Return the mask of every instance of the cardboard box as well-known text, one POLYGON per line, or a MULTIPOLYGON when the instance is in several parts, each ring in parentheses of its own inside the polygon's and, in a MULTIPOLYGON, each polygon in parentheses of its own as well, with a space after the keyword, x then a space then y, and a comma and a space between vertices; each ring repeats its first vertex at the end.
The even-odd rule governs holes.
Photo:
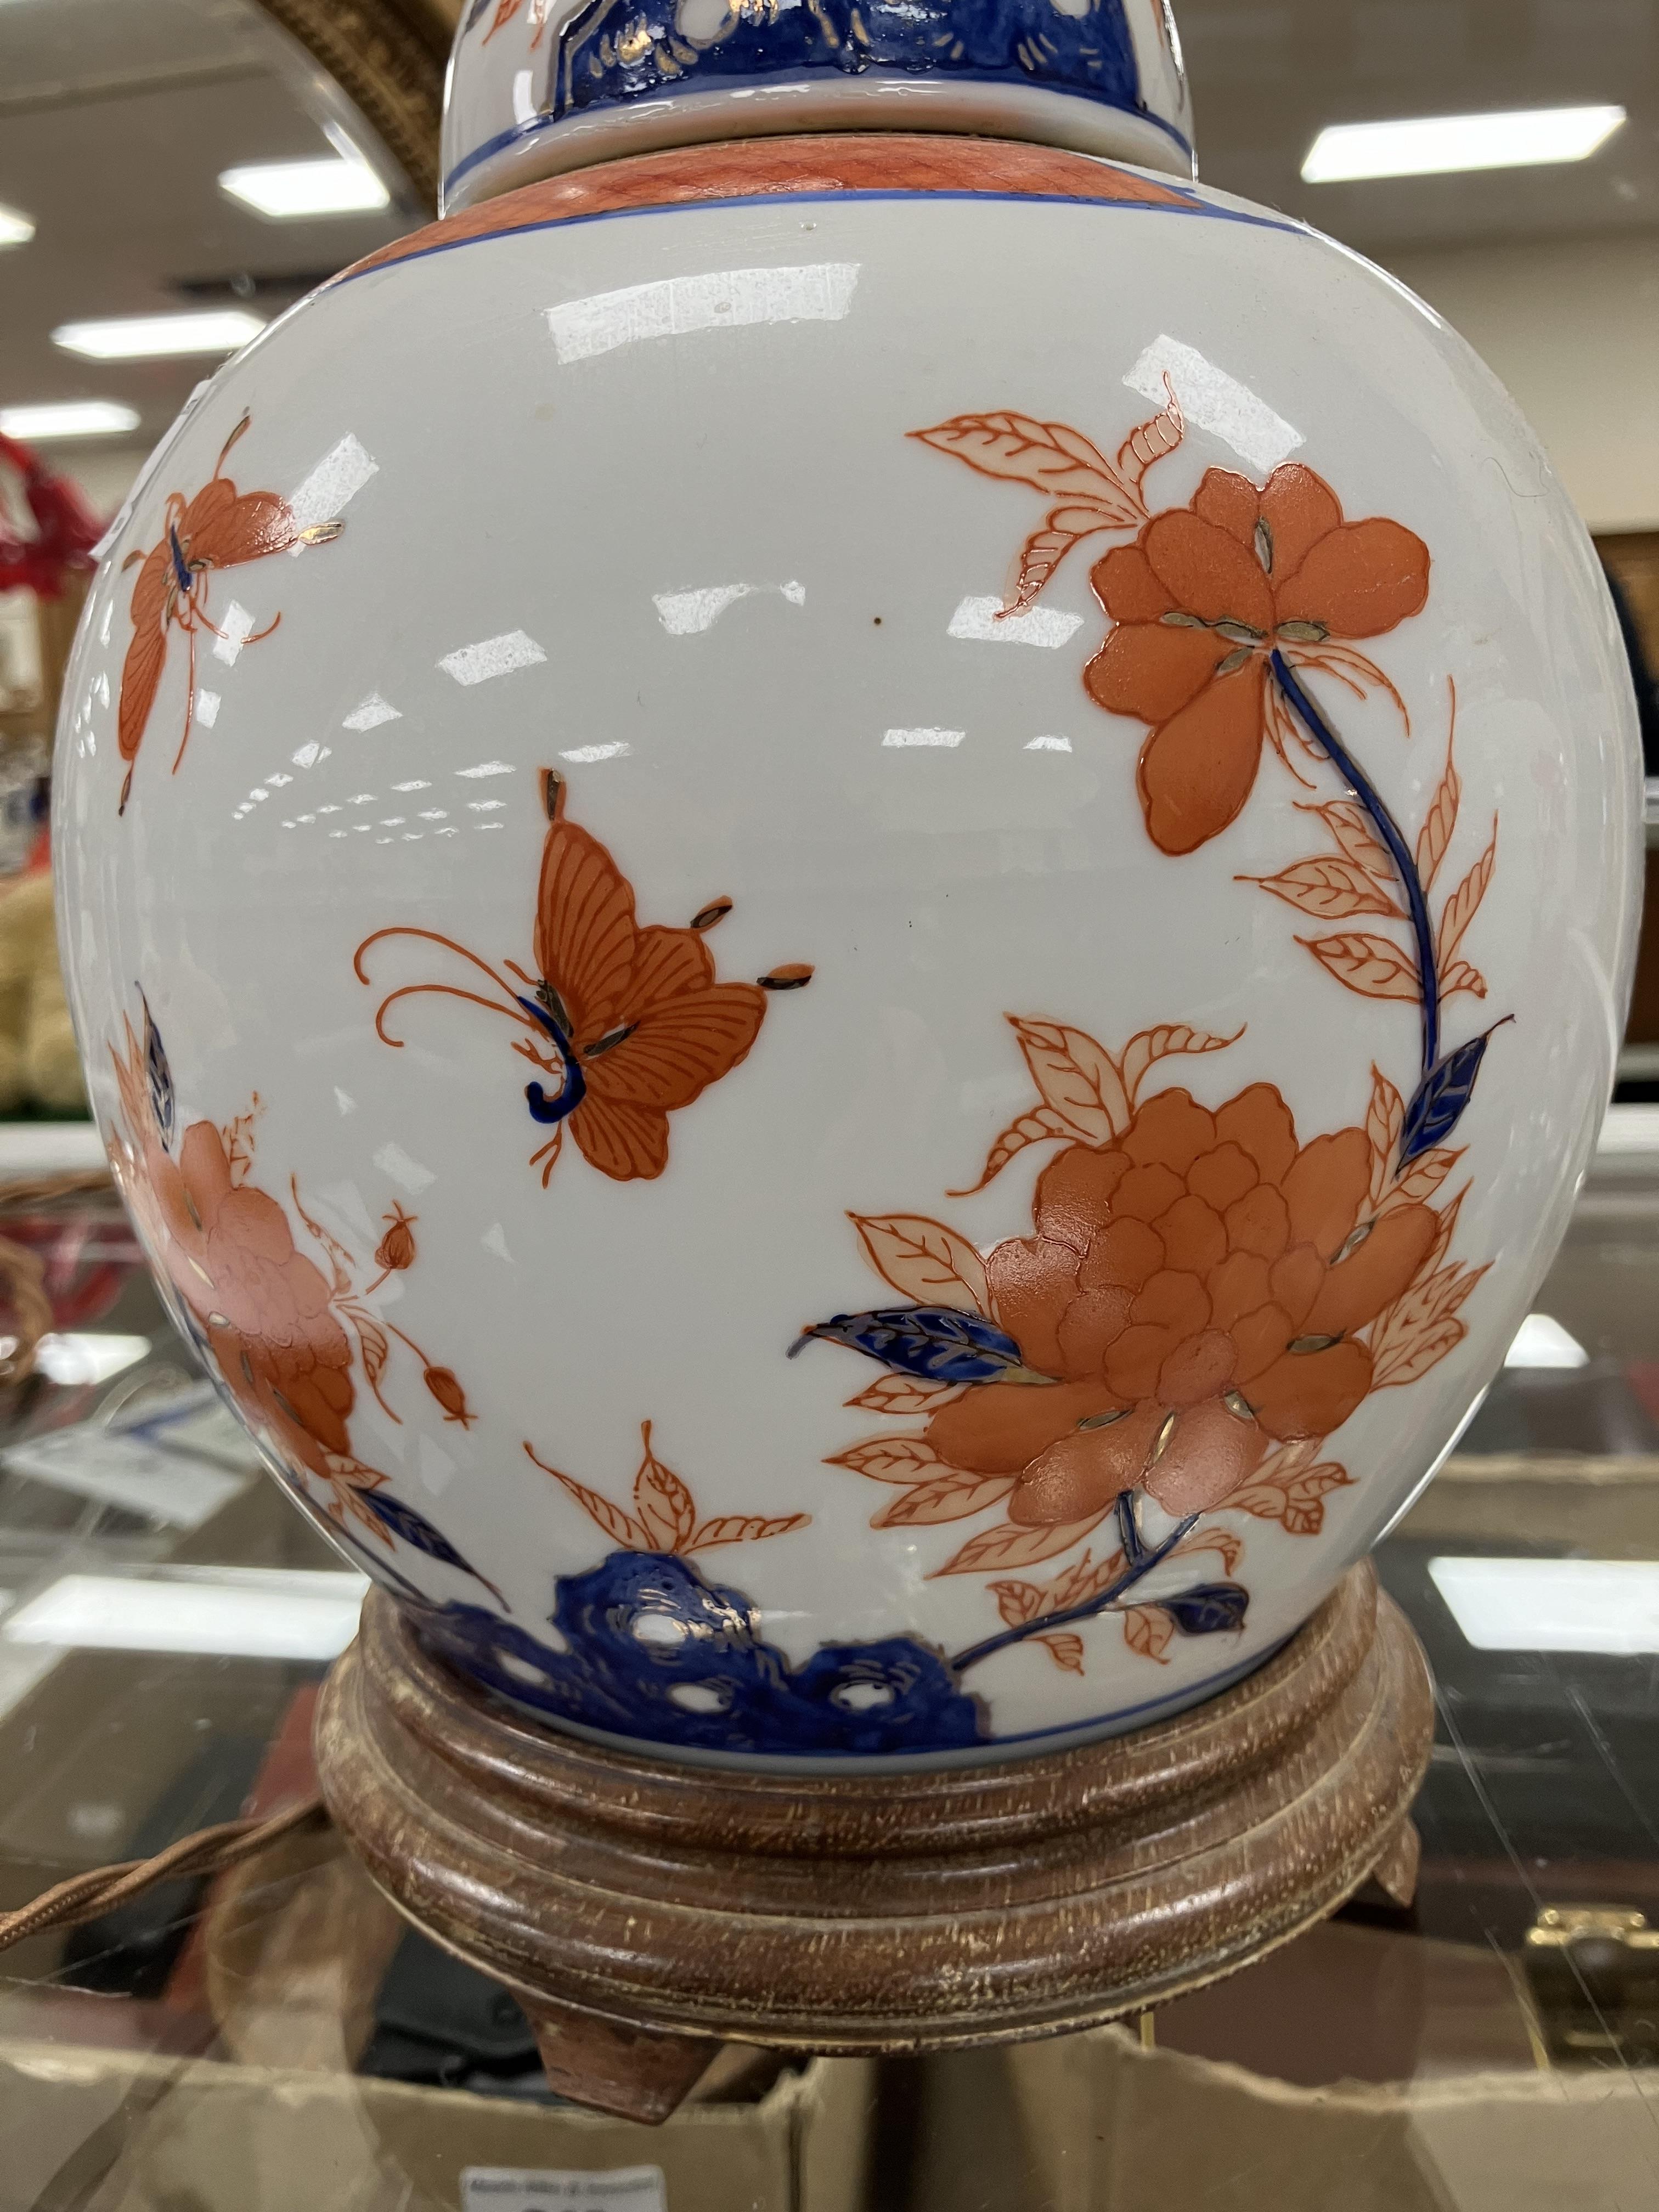
POLYGON ((542 2105, 310 2071, 270 2069, 47 2044, 0 2043, 0 2212, 459 2212, 465 2168, 513 2168, 594 2176, 659 2167, 665 2212, 863 2212, 875 2067, 865 2060, 819 2060, 779 2079, 757 2103, 690 2106, 656 2130, 542 2105))
POLYGON ((1127 2031, 1112 2027, 1072 2038, 936 2060, 927 2066, 912 2212, 1634 2212, 1659 2203, 1659 2142, 1650 2086, 1632 2072, 1507 2070, 1383 2086, 1344 2082, 1321 2090, 1298 2087, 1211 2060, 1141 2046, 1127 2031))

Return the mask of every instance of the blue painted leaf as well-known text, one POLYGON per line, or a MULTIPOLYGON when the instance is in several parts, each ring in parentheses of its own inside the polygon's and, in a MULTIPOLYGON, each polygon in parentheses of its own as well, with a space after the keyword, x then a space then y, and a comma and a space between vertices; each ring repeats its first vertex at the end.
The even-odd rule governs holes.
POLYGON ((416 1509, 384 1489, 362 1490, 357 1493, 362 1504, 396 1536, 437 1562, 458 1568, 500 1596, 500 1593, 454 1547, 442 1534, 416 1509))
POLYGON ((1400 1143, 1399 1166, 1401 1170, 1414 1159, 1444 1142, 1454 1130, 1470 1102, 1492 1033, 1489 1030, 1445 1055, 1425 1078, 1405 1115, 1400 1143))
POLYGON ((1190 1636, 1208 1635, 1242 1628, 1249 1602, 1249 1592, 1240 1584, 1225 1582, 1202 1585, 1170 1597, 1161 1597, 1154 1601, 1170 1616, 1180 1632, 1190 1636))
POLYGON ((793 1358, 813 1338, 845 1345, 896 1370, 921 1378, 951 1383, 977 1382, 1026 1372, 1018 1346, 1006 1334, 981 1316, 951 1309, 908 1307, 839 1316, 806 1328, 790 1350, 793 1358))
POLYGON ((165 1146, 171 1145, 174 1127, 175 1094, 168 1060, 158 1030, 141 988, 139 995, 143 1006, 145 1064, 151 1107, 165 1146))

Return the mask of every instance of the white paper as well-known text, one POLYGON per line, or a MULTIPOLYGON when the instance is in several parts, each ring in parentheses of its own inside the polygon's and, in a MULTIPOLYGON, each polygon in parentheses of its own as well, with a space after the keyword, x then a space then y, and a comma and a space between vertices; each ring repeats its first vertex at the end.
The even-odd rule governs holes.
POLYGON ((194 1530, 244 1488, 258 1470, 259 1462, 246 1434, 210 1391, 204 1386, 161 1401, 147 1401, 123 1424, 82 1423, 21 1440, 0 1454, 0 1462, 9 1470, 44 1482, 55 1488, 131 1510, 185 1530, 194 1530))
POLYGON ((594 2172, 469 2166, 461 2174, 461 2212, 668 2212, 662 2169, 653 2166, 594 2172))

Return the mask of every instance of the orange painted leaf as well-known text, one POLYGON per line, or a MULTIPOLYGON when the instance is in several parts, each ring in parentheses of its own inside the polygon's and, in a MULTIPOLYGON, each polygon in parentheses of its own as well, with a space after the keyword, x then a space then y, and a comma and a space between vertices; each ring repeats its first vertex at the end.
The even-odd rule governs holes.
POLYGON ((1139 503, 1101 453, 1083 435, 1063 424, 1045 422, 1010 410, 983 415, 964 415, 911 434, 920 441, 960 459, 982 475, 1027 483, 1056 501, 1085 499, 1110 512, 1120 526, 1131 526, 1144 518, 1139 503))
POLYGON ((1412 1342, 1423 1332, 1458 1312, 1490 1267, 1467 1269, 1460 1263, 1454 1263, 1419 1279, 1381 1319, 1371 1346, 1374 1360, 1380 1362, 1403 1342, 1412 1342))
POLYGON ((1122 1552, 1116 1552, 1102 1563, 1093 1564, 1086 1550, 1081 1559, 1063 1571, 1047 1592, 1043 1609, 1048 1612, 1059 1612, 1085 1601, 1106 1590, 1123 1572, 1126 1563, 1122 1552))
POLYGON ((1279 1521, 1285 1510, 1285 1487, 1275 1484, 1255 1483, 1232 1494, 1226 1501, 1228 1510, 1242 1511, 1257 1518, 1276 1522, 1279 1521))
POLYGON ((1261 1464, 1254 1479, 1256 1484, 1273 1484, 1284 1488, 1296 1475, 1317 1462, 1323 1439, 1304 1438, 1279 1445, 1261 1464))
POLYGON ((1324 1516, 1323 1498, 1334 1489, 1352 1486, 1353 1480, 1340 1464, 1328 1462, 1310 1469, 1293 1480, 1285 1491, 1285 1506, 1279 1519, 1289 1534, 1310 1536, 1317 1534, 1322 1527, 1324 1516))
POLYGON ((841 1466, 876 1480, 906 1485, 924 1478, 944 1466, 935 1448, 921 1437, 900 1435, 878 1437, 862 1442, 829 1459, 826 1464, 841 1466))
POLYGON ((1235 1572, 1243 1554, 1243 1539, 1235 1532, 1218 1527, 1206 1525, 1193 1532, 1176 1547, 1175 1557, 1205 1552, 1213 1553, 1222 1559, 1224 1572, 1230 1576, 1235 1572))
POLYGON ((1461 1262, 1442 1268, 1432 1254, 1413 1285, 1379 1318, 1371 1333, 1370 1346, 1375 1373, 1391 1364, 1403 1346, 1409 1348, 1419 1338, 1458 1311, 1488 1269, 1485 1267, 1466 1272, 1461 1262))
POLYGON ((810 1524, 811 1516, 803 1513, 777 1517, 726 1516, 714 1517, 699 1525, 683 1548, 686 1553, 738 1542, 763 1540, 790 1532, 810 1524))
POLYGON ((990 1298, 985 1261, 969 1240, 935 1219, 916 1216, 864 1217, 850 1214, 873 1268, 901 1294, 926 1305, 984 1314, 989 1312, 990 1298))
MULTIPOLYGON (((1490 1268, 1491 1262, 1481 1267, 1460 1273, 1456 1268, 1444 1272, 1456 1279, 1446 1282, 1439 1293, 1435 1310, 1437 1317, 1443 1318, 1457 1312, 1490 1268)), ((1437 1277, 1434 1282, 1443 1281, 1443 1278, 1437 1277)))
POLYGON ((1419 995, 1416 969, 1410 957, 1388 939, 1364 933, 1352 933, 1315 939, 1298 939, 1336 980, 1359 995, 1375 999, 1416 1000, 1419 995))
POLYGON ((1341 919, 1360 915, 1402 915, 1401 906, 1364 868, 1345 857, 1324 857, 1297 862, 1273 877, 1241 877, 1239 880, 1254 882, 1293 908, 1322 920, 1341 919))
POLYGON ((1374 1154, 1370 1196, 1375 1205, 1385 1192, 1404 1121, 1404 1106, 1401 1093, 1373 1063, 1372 1068, 1373 1085, 1364 1127, 1374 1154))
POLYGON ((902 1492, 890 1504, 871 1518, 871 1527, 879 1528, 927 1525, 948 1522, 968 1517, 1004 1500, 1011 1492, 1018 1478, 1012 1476, 983 1476, 948 1470, 902 1492))
POLYGON ((1001 1620, 1008 1626, 1022 1626, 1036 1618, 1046 1609, 1044 1593, 1038 1586, 1026 1583, 1008 1581, 990 1583, 988 1588, 996 1598, 1001 1620))
MULTIPOLYGON (((1461 798, 1461 782, 1452 759, 1452 737, 1449 736, 1446 767, 1419 836, 1415 856, 1418 872, 1425 891, 1431 887, 1455 832, 1461 798)), ((1455 722, 1455 690, 1452 694, 1453 734, 1455 722)))
POLYGON ((1467 1327, 1460 1319, 1446 1318, 1411 1333, 1402 1330, 1374 1364, 1372 1389, 1399 1387, 1415 1382, 1455 1349, 1467 1335, 1467 1327))
POLYGON ((390 1349, 387 1334, 367 1310, 354 1305, 348 1310, 360 1344, 365 1373, 372 1386, 377 1383, 386 1365, 390 1349))
POLYGON ((1396 880, 1396 872, 1389 851, 1376 835, 1364 811, 1354 801, 1344 801, 1315 805, 1298 802, 1298 809, 1318 816, 1344 856, 1370 877, 1392 889, 1396 880))
MULTIPOLYGON (((353 1307, 349 1316, 358 1340, 365 1377, 378 1400, 380 1396, 379 1385, 389 1357, 389 1339, 386 1333, 374 1319, 365 1311, 353 1307)), ((391 1413, 381 1398, 382 1408, 391 1413)))
POLYGON ((1128 1649, 1139 1656, 1164 1663, 1163 1656, 1175 1632, 1174 1621, 1162 1608, 1150 1606, 1134 1606, 1123 1612, 1124 1638, 1128 1649))
POLYGON ((1145 476, 1156 462, 1176 450, 1184 437, 1184 419, 1168 374, 1164 379, 1167 404, 1157 415, 1136 428, 1120 447, 1115 460, 1115 475, 1133 492, 1139 495, 1145 476))
POLYGON ((1448 902, 1442 917, 1438 936, 1438 957, 1443 969, 1449 962, 1479 908, 1491 879, 1495 864, 1497 830, 1496 823, 1488 846, 1448 902))
POLYGON ((1268 687, 1266 696, 1267 732, 1278 752, 1292 775, 1306 788, 1316 789, 1315 778, 1303 773, 1289 756, 1293 745, 1310 764, 1322 765, 1325 757, 1308 736, 1298 718, 1291 713, 1276 685, 1268 687))
POLYGON ((691 1495, 683 1480, 656 1457, 650 1448, 651 1423, 642 1424, 643 1459, 635 1478, 633 1497, 635 1511, 654 1549, 676 1553, 684 1548, 696 1525, 696 1512, 691 1495))
POLYGON ((324 1461, 327 1479, 331 1482, 343 1483, 350 1488, 362 1491, 375 1490, 382 1486, 389 1480, 385 1474, 374 1469, 349 1455, 326 1453, 324 1461))
POLYGON ((229 1170, 232 1186, 240 1188, 252 1167, 256 1144, 256 1125, 262 1109, 258 1094, 254 1092, 250 1111, 235 1116, 221 1132, 229 1170))
POLYGON ((1443 1261, 1452 1241, 1463 1200, 1471 1186, 1466 1183, 1442 1211, 1435 1242, 1419 1272, 1419 1279, 1432 1273, 1443 1261))
POLYGON ((844 1402, 848 1407, 902 1416, 937 1410, 954 1395, 951 1384, 897 1374, 884 1375, 864 1390, 844 1402))
POLYGON ((1071 1632, 1059 1632, 1038 1636, 1031 1639, 1043 1647, 1060 1667, 1081 1676, 1084 1673, 1084 1644, 1081 1637, 1071 1632))
POLYGON ((1385 1212, 1396 1204, 1421 1202, 1436 1194, 1455 1165, 1464 1157, 1464 1150, 1440 1147, 1420 1156, 1389 1186, 1382 1210, 1385 1212))
POLYGON ((1119 507, 1089 501, 1055 508, 1049 513, 1042 526, 1026 540, 1018 555, 1013 583, 1000 612, 1010 617, 1026 611, 1036 600, 1065 558, 1079 543, 1097 533, 1126 527, 1119 507))
POLYGON ((1290 1534, 1316 1535, 1323 1525, 1323 1498, 1334 1489, 1351 1486, 1352 1479, 1340 1463, 1327 1462, 1307 1467, 1292 1459, 1283 1467, 1276 1479, 1258 1480, 1227 1500, 1229 1508, 1243 1510, 1260 1518, 1279 1522, 1290 1534))
POLYGON ((1167 1057, 1209 1054, 1231 1046, 1244 1034, 1243 1027, 1231 1036, 1221 1036, 1183 1024, 1164 1024, 1135 1034, 1126 1046, 1120 1062, 1123 1085, 1131 1103, 1136 1099, 1140 1084, 1152 1066, 1167 1057))
POLYGON ((1104 1516, 1103 1511, 1074 1522, 1034 1528, 1004 1523, 975 1535, 943 1566, 934 1571, 935 1576, 1024 1568, 1060 1554, 1092 1532, 1104 1516))
MULTIPOLYGON (((351 1256, 343 1245, 307 1212, 299 1195, 296 1177, 290 1176, 290 1188, 295 1209, 303 1224, 330 1259, 332 1274, 332 1295, 338 1298, 351 1289, 350 1263, 351 1256)), ((246 1121, 251 1127, 253 1116, 240 1117, 230 1126, 234 1132, 240 1122, 246 1121)), ((252 1157, 252 1142, 249 1139, 248 1157, 252 1157)))
POLYGON ((541 1462, 526 1440, 523 1447, 528 1457, 562 1486, 615 1544, 629 1550, 647 1551, 655 1548, 645 1528, 633 1516, 600 1495, 545 1462, 541 1462))
POLYGON ((977 1184, 963 1189, 946 1191, 947 1197, 971 1196, 987 1186, 1017 1153, 1030 1144, 1066 1137, 1072 1133, 1065 1119, 1053 1108, 1044 1104, 1017 1120, 1000 1133, 992 1146, 982 1174, 977 1184))
POLYGON ((1443 1000, 1464 991, 1482 1000, 1486 996, 1487 986, 1485 978, 1468 963, 1457 959, 1445 969, 1441 979, 1441 994, 1443 1000))
POLYGON ((1009 1016, 1011 1023, 1042 1099, 1062 1123, 1063 1131, 1091 1145, 1103 1146, 1127 1129, 1131 1117, 1129 1100, 1117 1067, 1103 1047, 1079 1030, 1061 1024, 1009 1016))

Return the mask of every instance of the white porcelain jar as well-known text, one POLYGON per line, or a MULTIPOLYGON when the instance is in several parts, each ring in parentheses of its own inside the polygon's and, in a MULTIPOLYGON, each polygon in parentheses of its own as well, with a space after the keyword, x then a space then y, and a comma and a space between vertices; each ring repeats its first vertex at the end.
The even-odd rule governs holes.
POLYGON ((1188 179, 1194 175, 1192 105, 1170 0, 469 0, 457 30, 447 92, 441 166, 442 211, 450 214, 526 183, 621 155, 754 136, 878 130, 984 135, 1103 155, 1188 179))
MULTIPOLYGON (((451 112, 459 198, 539 169, 325 286, 221 370, 161 447, 109 542, 69 675, 54 809, 64 955, 95 1110, 168 1304, 299 1504, 418 1615, 453 1662, 549 1723, 691 1759, 901 1762, 1005 1757, 1133 1726, 1212 1693, 1273 1651, 1419 1490, 1497 1365, 1559 1240, 1607 1097, 1630 975, 1641 831, 1633 698, 1589 541, 1530 433, 1462 340, 1389 278, 1299 225, 1183 180, 1184 103, 1166 11, 1127 0, 1015 27, 1002 76, 744 49, 782 19, 741 15, 678 63, 670 32, 501 5, 461 28, 451 112), (600 93, 580 112, 525 94, 520 137, 468 166, 531 55, 599 57, 600 93), (735 139, 744 94, 770 130, 799 82, 808 115, 881 127, 735 139), (709 142, 560 171, 568 160, 673 136, 709 142), (918 114, 1003 135, 921 134, 918 114)), ((929 18, 980 56, 996 26, 954 0, 929 18)))

